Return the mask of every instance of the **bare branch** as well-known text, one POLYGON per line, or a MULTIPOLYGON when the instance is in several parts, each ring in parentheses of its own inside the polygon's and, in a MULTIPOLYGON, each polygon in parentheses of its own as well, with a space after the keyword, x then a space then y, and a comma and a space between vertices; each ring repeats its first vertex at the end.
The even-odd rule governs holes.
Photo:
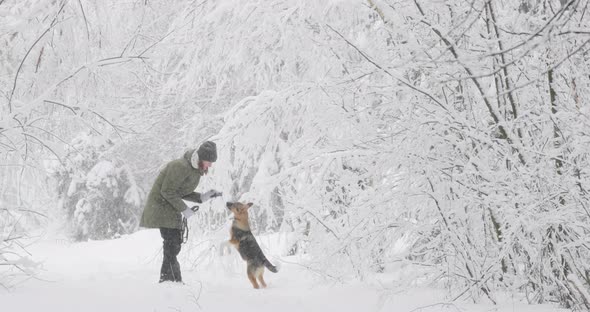
POLYGON ((62 11, 64 8, 66 4, 66 2, 64 2, 57 13, 55 17, 51 23, 49 28, 44 31, 36 40, 28 50, 23 58, 20 63, 14 78, 13 86, 10 94, 8 102, 9 112, 12 113, 12 106, 11 104, 12 100, 16 87, 19 74, 25 61, 32 50, 41 39, 57 24, 56 22, 59 15, 62 11))
POLYGON ((81 11, 85 22, 87 37, 88 40, 90 40, 89 25, 88 21, 86 17, 85 13, 81 0, 78 0, 78 2, 80 6, 81 11))
POLYGON ((589 40, 584 41, 580 46, 569 53, 554 65, 543 71, 539 77, 535 79, 532 79, 527 82, 517 86, 513 88, 500 93, 496 96, 502 96, 509 93, 523 88, 535 83, 544 77, 549 71, 557 69, 559 67, 572 56, 578 53, 590 42, 590 38, 589 40))
POLYGON ((371 59, 367 54, 362 51, 356 46, 353 44, 341 34, 329 25, 327 24, 325 25, 329 28, 339 36, 349 45, 355 49, 360 55, 376 67, 391 77, 405 85, 410 88, 420 93, 425 95, 446 111, 448 112, 448 110, 443 103, 438 100, 432 95, 427 92, 416 87, 407 82, 401 78, 397 77, 371 59))
MULTIPOLYGON (((480 83, 476 78, 470 79, 476 87, 480 94, 488 111, 499 131, 502 138, 507 140, 513 146, 513 140, 508 132, 500 122, 498 115, 489 100, 489 97, 485 93, 480 83)), ((473 71, 467 66, 459 61, 459 57, 458 53, 455 49, 455 45, 442 34, 439 30, 434 27, 428 22, 426 20, 422 20, 422 24, 423 23, 430 27, 433 32, 438 35, 440 39, 444 42, 448 49, 463 68, 469 75, 471 78, 473 75, 473 71)), ((525 164, 526 162, 520 150, 518 153, 519 159, 522 164, 525 164)), ((424 12, 416 0, 414 0, 415 5, 417 6, 422 15, 424 12)), ((518 152, 518 148, 514 147, 518 152)))
POLYGON ((526 39, 522 41, 515 45, 508 48, 490 53, 482 57, 489 57, 507 53, 520 47, 525 45, 530 41, 539 36, 541 36, 541 33, 551 25, 553 21, 557 19, 563 15, 569 8, 572 5, 579 0, 570 0, 567 4, 561 7, 559 11, 550 18, 549 18, 547 22, 534 33, 532 34, 526 39))
POLYGON ((329 227, 320 219, 311 212, 312 211, 306 210, 305 213, 310 215, 317 221, 329 232, 337 239, 340 240, 339 236, 329 227))
POLYGON ((62 165, 65 165, 60 156, 50 147, 41 140, 33 135, 32 135, 28 133, 23 133, 24 136, 29 137, 33 139, 49 150, 50 152, 56 156, 62 165))
POLYGON ((119 131, 118 127, 117 127, 100 114, 94 111, 95 110, 90 110, 91 112, 107 123, 112 127, 120 138, 122 138, 121 133, 120 135, 119 131))
POLYGON ((74 107, 66 105, 62 103, 54 102, 56 101, 46 100, 42 100, 46 103, 54 104, 60 106, 61 106, 69 110, 75 115, 77 115, 76 111, 80 109, 79 107, 74 107))

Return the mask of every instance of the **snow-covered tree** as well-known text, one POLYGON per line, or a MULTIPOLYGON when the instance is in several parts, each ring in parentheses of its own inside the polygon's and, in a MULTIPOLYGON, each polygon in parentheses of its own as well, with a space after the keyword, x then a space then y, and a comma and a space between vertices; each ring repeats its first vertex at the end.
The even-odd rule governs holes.
POLYGON ((54 175, 58 182, 59 203, 66 215, 71 233, 76 240, 99 239, 109 239, 134 232, 138 226, 139 217, 144 197, 143 191, 137 184, 133 175, 128 166, 104 155, 112 147, 113 143, 100 137, 95 137, 84 133, 75 139, 71 144, 72 149, 67 153, 66 165, 57 169, 54 175))

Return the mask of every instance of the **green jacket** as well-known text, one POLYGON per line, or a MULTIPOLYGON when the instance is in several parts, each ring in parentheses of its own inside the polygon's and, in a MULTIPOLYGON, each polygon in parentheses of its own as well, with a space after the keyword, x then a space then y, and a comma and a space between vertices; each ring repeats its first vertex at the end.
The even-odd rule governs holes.
POLYGON ((168 163, 158 176, 149 194, 140 222, 140 227, 153 228, 165 228, 182 229, 182 216, 181 212, 188 208, 183 199, 190 201, 201 203, 200 194, 194 191, 200 180, 201 174, 199 170, 192 167, 190 160, 193 150, 188 150, 182 158, 174 160, 168 163))

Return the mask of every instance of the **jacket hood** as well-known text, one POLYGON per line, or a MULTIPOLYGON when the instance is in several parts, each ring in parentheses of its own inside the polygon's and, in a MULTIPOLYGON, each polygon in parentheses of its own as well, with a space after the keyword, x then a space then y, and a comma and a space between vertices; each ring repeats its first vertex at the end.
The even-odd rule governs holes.
POLYGON ((183 156, 184 159, 190 164, 191 164, 191 158, 195 150, 196 149, 191 149, 187 151, 186 151, 183 156))

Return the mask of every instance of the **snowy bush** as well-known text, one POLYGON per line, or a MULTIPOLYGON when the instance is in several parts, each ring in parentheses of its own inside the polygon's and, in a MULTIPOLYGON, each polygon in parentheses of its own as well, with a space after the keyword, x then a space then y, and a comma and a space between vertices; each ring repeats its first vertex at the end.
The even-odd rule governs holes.
POLYGON ((109 160, 105 160, 102 154, 107 152, 112 143, 99 137, 84 134, 75 139, 71 144, 72 148, 68 153, 65 167, 61 167, 55 174, 59 184, 58 192, 62 209, 65 211, 71 233, 76 240, 99 239, 107 239, 130 233, 137 229, 144 195, 141 189, 137 185, 131 172, 125 165, 109 160))

